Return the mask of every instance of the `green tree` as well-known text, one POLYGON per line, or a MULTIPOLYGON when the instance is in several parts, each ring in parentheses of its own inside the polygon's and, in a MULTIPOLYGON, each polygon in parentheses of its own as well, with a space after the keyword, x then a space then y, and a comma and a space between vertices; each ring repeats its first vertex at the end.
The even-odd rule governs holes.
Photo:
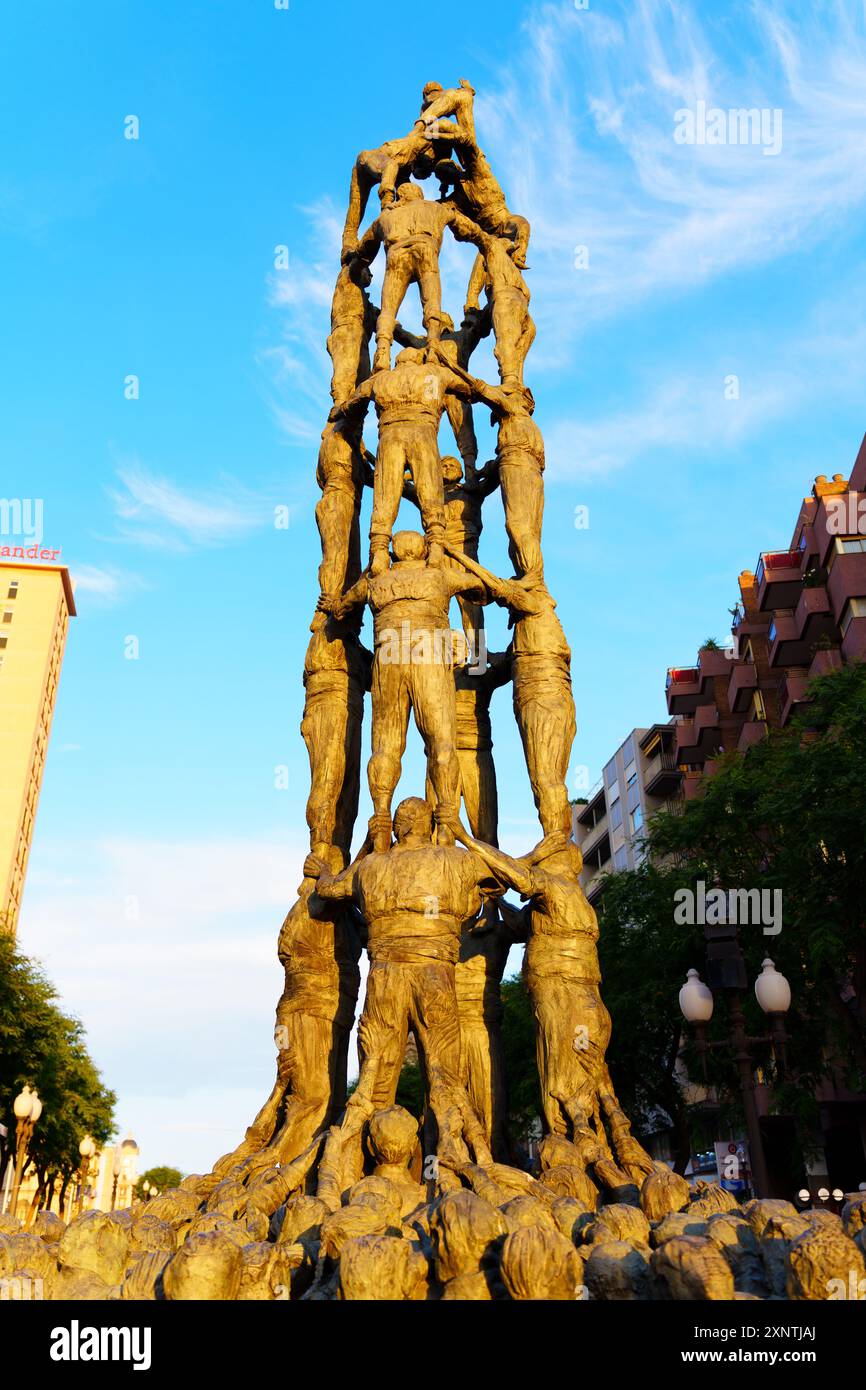
POLYGON ((677 1005, 677 993, 690 967, 701 962, 703 951, 703 928, 673 927, 673 906, 675 889, 691 884, 687 874, 677 869, 660 869, 646 861, 637 871, 612 874, 605 879, 600 912, 599 955, 603 979, 602 994, 614 1024, 607 1057, 617 1094, 638 1133, 645 1135, 669 1124, 673 1134, 674 1167, 683 1173, 692 1151, 687 1099, 682 1072, 678 1065, 683 1021, 677 1005))
MULTIPOLYGON (((739 936, 750 979, 755 980, 768 953, 791 983, 793 999, 788 1025, 790 1083, 775 1086, 776 1109, 798 1116, 803 1137, 816 1117, 815 1090, 830 1069, 852 1091, 866 1086, 866 835, 866 666, 858 663, 812 682, 809 702, 786 730, 775 731, 745 753, 727 754, 713 778, 704 779, 700 796, 651 819, 644 844, 654 862, 633 874, 609 875, 603 886, 601 951, 606 1001, 615 1021, 610 1056, 615 1083, 645 1121, 653 1098, 681 1129, 685 1117, 678 1109, 674 1039, 681 1025, 675 995, 689 965, 702 967, 704 928, 676 925, 673 915, 676 889, 702 881, 710 888, 781 891, 782 930, 766 936, 760 925, 740 927, 739 936)), ((714 1052, 706 1061, 709 1079, 724 1090, 733 1077, 730 1059, 714 1052)), ((744 1002, 749 1032, 765 1035, 767 1023, 749 991, 744 1002)), ((725 1010, 720 1008, 711 1023, 710 1037, 723 1038, 725 1010)), ((755 1061, 771 1070, 771 1053, 767 1047, 755 1061)), ((690 1058, 689 1073, 700 1077, 702 1068, 690 1058)), ((732 1107, 738 1107, 736 1092, 728 1092, 732 1107)))
POLYGON ((181 1171, 173 1167, 163 1165, 150 1168, 141 1174, 136 1183, 134 1190, 135 1196, 140 1200, 145 1199, 144 1184, 146 1180, 151 1186, 161 1193, 169 1189, 178 1187, 183 1177, 181 1171))
POLYGON ((28 1165, 37 1171, 39 1203, 48 1203, 58 1187, 61 1200, 68 1184, 80 1167, 79 1142, 88 1133, 100 1144, 105 1144, 113 1134, 115 1095, 104 1087, 99 1073, 87 1052, 84 1029, 79 1021, 63 1013, 56 1003, 58 995, 39 965, 18 952, 12 939, 0 937, 0 1114, 14 1145, 15 1131, 13 1100, 26 1082, 37 1088, 44 1107, 30 1143, 28 1165))

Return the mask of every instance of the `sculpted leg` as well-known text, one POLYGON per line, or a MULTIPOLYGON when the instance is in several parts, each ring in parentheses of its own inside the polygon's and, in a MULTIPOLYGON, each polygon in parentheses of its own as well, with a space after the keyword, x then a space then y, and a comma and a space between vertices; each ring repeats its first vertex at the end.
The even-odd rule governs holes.
MULTIPOLYGON (((377 657, 373 672, 372 693, 372 706, 371 755, 368 765, 368 782, 375 816, 390 817, 393 794, 399 780, 406 741, 410 709, 410 697, 401 665, 384 663, 377 657)), ((387 848, 390 834, 381 847, 387 848)))
POLYGON ((347 730, 347 715, 346 700, 338 695, 335 699, 320 694, 307 701, 301 727, 301 731, 309 756, 311 783, 306 812, 312 845, 326 846, 334 843, 338 799, 343 788, 346 769, 345 742, 347 730))
POLYGON ((382 302, 376 330, 376 349, 373 365, 375 371, 390 370, 390 354, 396 320, 409 285, 414 277, 414 269, 410 254, 404 251, 391 251, 388 256, 382 290, 382 302))
POLYGON ((368 1098, 375 1109, 384 1109, 394 1103, 399 1075, 405 1055, 408 1034, 410 986, 407 976, 408 967, 388 962, 376 962, 370 966, 364 1005, 358 1029, 358 1048, 362 1069, 375 1063, 375 1083, 370 1085, 368 1098))
POLYGON ((419 503, 424 531, 430 547, 441 547, 443 543, 445 522, 442 468, 435 428, 431 426, 414 430, 406 451, 406 458, 411 471, 419 503))
POLYGON ((370 191, 375 181, 367 169, 360 155, 354 166, 351 179, 349 201, 342 242, 343 251, 354 250, 358 241, 358 234, 366 207, 370 191))
POLYGON ((521 575, 542 567, 541 539, 544 502, 543 477, 534 462, 510 463, 503 461, 500 466, 501 491, 507 532, 509 537, 509 554, 517 573, 521 575))
POLYGON ((416 721, 427 749, 428 771, 436 799, 435 812, 440 831, 439 843, 448 843, 442 837, 442 821, 457 811, 459 803, 459 764, 455 745, 456 701, 453 676, 451 667, 437 662, 413 667, 413 684, 412 697, 416 721))
POLYGON ((363 699, 362 692, 350 690, 348 700, 348 709, 344 732, 337 725, 336 736, 341 737, 344 772, 336 807, 336 814, 331 843, 335 844, 341 851, 346 863, 349 859, 353 831, 358 812, 361 766, 363 699))
POLYGON ((568 828, 571 823, 571 813, 565 781, 576 728, 573 697, 564 682, 551 696, 523 697, 515 690, 515 708, 534 798, 545 834, 568 828))
POLYGON ((386 552, 389 544, 401 501, 404 482, 404 471, 407 460, 406 437, 403 426, 392 424, 383 428, 381 432, 375 468, 372 511, 369 534, 371 559, 386 552))
MULTIPOLYGON (((334 404, 344 403, 354 390, 361 376, 361 361, 365 340, 363 320, 355 324, 341 324, 331 332, 327 340, 327 349, 331 358, 333 367, 330 393, 334 404)), ((367 375, 369 375, 369 353, 367 359, 367 375)))
POLYGON ((413 968, 412 997, 412 1022, 422 1055, 429 1089, 429 1107, 434 1117, 438 1133, 437 1152, 439 1159, 449 1167, 458 1169, 470 1160, 463 1141, 464 1111, 469 1108, 468 1097, 460 1081, 460 1041, 459 1018, 453 966, 445 962, 433 962, 427 966, 413 968))
POLYGON ((442 326, 441 285, 437 254, 433 248, 424 247, 420 251, 421 259, 417 274, 417 278, 422 306, 423 324, 428 337, 428 345, 432 347, 441 338, 442 326))
POLYGON ((320 590, 323 595, 336 598, 355 581, 350 576, 351 565, 350 560, 354 539, 353 534, 358 528, 358 503, 356 498, 343 488, 328 487, 315 507, 315 516, 321 542, 322 560, 318 573, 320 590))
POLYGON ((458 749, 458 756, 462 793, 467 817, 473 837, 493 846, 498 847, 498 799, 495 767, 491 750, 486 749, 458 749))

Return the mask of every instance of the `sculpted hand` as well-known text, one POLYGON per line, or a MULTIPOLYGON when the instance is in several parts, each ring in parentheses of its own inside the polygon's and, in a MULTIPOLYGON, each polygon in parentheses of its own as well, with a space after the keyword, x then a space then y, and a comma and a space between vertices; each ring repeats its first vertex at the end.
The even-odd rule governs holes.
POLYGON ((303 876, 309 878, 318 879, 321 877, 330 877, 330 872, 324 860, 310 852, 305 859, 303 869, 303 876))

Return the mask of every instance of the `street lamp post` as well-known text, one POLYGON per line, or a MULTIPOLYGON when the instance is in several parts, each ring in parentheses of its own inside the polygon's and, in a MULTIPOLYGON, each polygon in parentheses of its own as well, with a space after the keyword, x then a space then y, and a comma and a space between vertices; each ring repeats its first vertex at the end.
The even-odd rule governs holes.
POLYGON ((754 1047, 772 1043, 781 1073, 785 1069, 787 1037, 784 1026, 784 1016, 790 1006, 791 992, 787 981, 767 958, 755 986, 757 1001, 770 1020, 770 1036, 752 1037, 748 1036, 741 998, 747 986, 745 962, 740 949, 735 926, 706 925, 708 974, 710 982, 729 995, 730 1038, 712 1043, 706 1038, 706 1026, 713 1015, 713 991, 702 982, 696 970, 689 970, 687 980, 680 992, 680 1006, 686 1021, 694 1026, 697 1049, 704 1059, 708 1051, 722 1048, 730 1050, 737 1065, 750 1149, 753 1184, 758 1197, 769 1197, 769 1179, 756 1099, 751 1052, 754 1047))
POLYGON ((43 1107, 37 1091, 26 1084, 14 1101, 13 1108, 17 1123, 16 1130, 16 1160, 10 1209, 10 1214, 14 1216, 16 1212, 21 1180, 26 1162, 28 1149, 35 1125, 41 1115, 43 1107))
POLYGON ((116 1145, 114 1150, 112 1170, 113 1174, 113 1179, 111 1203, 111 1210, 115 1210, 118 1185, 122 1167, 122 1160, 119 1146, 116 1145))
POLYGON ((86 1135, 79 1144, 79 1151, 82 1160, 80 1169, 79 1186, 78 1216, 83 1210, 89 1182, 91 1161, 96 1150, 96 1145, 94 1140, 90 1135, 86 1135))

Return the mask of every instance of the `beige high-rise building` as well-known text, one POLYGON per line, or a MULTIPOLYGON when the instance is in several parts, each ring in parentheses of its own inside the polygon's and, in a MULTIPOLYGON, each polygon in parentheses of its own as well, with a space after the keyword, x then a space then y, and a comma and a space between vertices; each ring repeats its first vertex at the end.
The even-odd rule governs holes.
POLYGON ((70 615, 76 613, 68 569, 58 565, 30 565, 0 559, 0 929, 15 934, 16 930, 70 615))

